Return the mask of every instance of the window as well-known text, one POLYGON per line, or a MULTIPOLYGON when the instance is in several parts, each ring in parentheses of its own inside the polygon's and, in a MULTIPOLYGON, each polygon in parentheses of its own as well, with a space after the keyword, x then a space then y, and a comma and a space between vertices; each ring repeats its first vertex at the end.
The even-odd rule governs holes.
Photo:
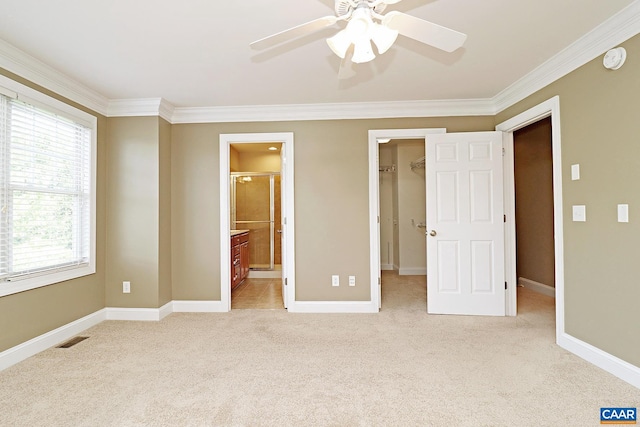
POLYGON ((95 154, 97 121, 95 117, 3 77, 0 81, 0 296, 23 291, 94 273, 95 269, 95 154))

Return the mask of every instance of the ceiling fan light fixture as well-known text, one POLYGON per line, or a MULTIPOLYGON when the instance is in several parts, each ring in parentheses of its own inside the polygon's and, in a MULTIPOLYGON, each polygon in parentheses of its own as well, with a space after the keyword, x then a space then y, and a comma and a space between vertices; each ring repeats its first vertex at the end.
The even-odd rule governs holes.
POLYGON ((375 57, 371 43, 370 39, 360 39, 354 43, 354 52, 352 58, 352 62, 357 63, 363 63, 368 62, 374 59, 375 57))
POLYGON ((384 25, 378 24, 374 24, 372 31, 372 36, 371 38, 378 50, 379 54, 385 53, 395 42, 399 33, 397 30, 393 30, 384 25))
POLYGON ((333 52, 339 57, 343 59, 345 58, 348 49, 352 43, 352 39, 350 34, 346 30, 342 30, 332 37, 326 40, 328 45, 333 52))

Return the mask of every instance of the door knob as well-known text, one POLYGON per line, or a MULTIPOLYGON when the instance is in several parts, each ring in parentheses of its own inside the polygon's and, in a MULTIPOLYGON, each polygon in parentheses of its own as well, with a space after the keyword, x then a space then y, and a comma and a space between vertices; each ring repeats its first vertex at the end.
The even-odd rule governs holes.
POLYGON ((431 236, 436 236, 437 234, 438 233, 434 230, 429 231, 427 233, 431 236))

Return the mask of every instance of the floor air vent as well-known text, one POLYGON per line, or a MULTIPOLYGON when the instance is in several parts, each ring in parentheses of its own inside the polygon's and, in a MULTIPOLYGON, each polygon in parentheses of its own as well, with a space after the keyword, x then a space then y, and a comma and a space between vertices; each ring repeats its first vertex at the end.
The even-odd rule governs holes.
POLYGON ((89 337, 78 336, 78 337, 73 338, 66 342, 58 346, 57 348, 69 348, 83 341, 89 337))

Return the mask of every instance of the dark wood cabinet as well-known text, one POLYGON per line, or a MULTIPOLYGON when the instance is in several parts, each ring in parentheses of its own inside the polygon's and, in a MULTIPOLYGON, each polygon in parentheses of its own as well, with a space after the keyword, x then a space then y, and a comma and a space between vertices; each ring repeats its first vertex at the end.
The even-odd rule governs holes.
POLYGON ((233 230, 231 234, 231 288, 233 289, 245 280, 249 272, 249 231, 239 230, 233 230))

